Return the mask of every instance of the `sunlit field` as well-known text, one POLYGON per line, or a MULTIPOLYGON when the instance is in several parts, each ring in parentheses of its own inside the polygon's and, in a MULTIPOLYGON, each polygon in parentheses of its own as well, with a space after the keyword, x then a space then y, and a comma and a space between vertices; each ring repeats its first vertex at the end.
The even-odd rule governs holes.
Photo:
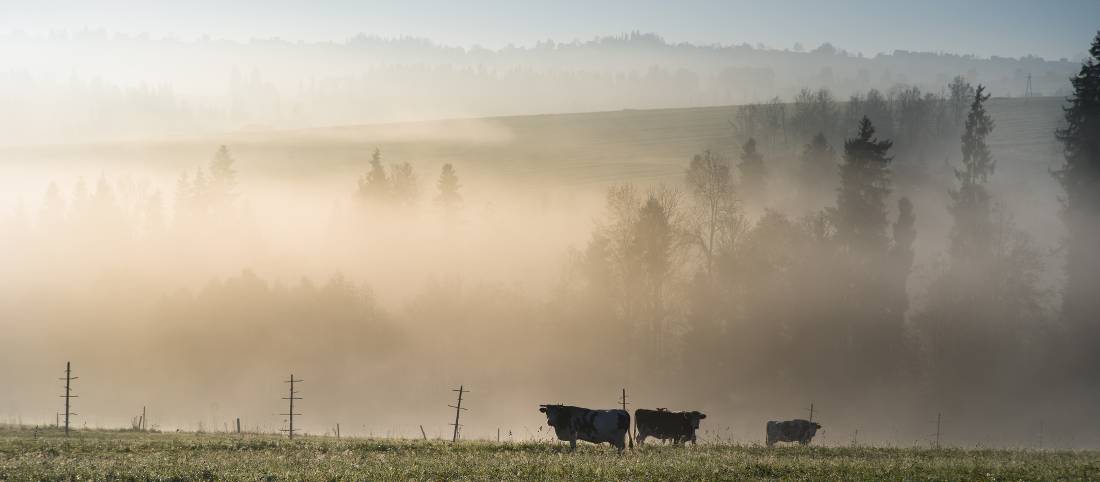
POLYGON ((881 480, 1093 480, 1100 475, 1100 451, 1078 451, 899 448, 788 446, 766 448, 761 445, 701 444, 697 446, 648 445, 619 455, 607 445, 581 444, 574 454, 565 446, 547 442, 499 443, 484 441, 462 441, 457 444, 437 440, 337 439, 330 437, 304 437, 293 440, 271 435, 148 433, 125 431, 79 431, 66 440, 57 428, 39 429, 24 427, 0 429, 0 480, 356 480, 430 480, 453 479, 496 480, 881 480))

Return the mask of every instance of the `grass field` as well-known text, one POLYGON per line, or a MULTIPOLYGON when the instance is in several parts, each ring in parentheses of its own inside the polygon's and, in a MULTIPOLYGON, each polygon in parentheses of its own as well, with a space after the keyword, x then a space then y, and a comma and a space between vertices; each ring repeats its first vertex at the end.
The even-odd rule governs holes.
POLYGON ((1100 478, 1100 451, 1040 451, 886 448, 765 447, 758 445, 700 445, 696 447, 648 446, 619 456, 611 447, 583 444, 571 455, 560 445, 545 443, 514 443, 417 441, 305 437, 291 441, 277 436, 79 431, 67 440, 57 428, 40 431, 26 427, 0 429, 0 480, 445 480, 983 480, 1095 480, 1100 478))

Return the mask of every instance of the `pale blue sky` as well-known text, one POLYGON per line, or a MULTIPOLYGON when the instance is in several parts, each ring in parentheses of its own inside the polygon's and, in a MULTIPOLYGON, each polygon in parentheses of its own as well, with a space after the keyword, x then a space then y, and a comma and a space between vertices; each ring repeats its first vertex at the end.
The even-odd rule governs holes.
POLYGON ((0 0, 0 31, 21 30, 40 33, 55 30, 103 29, 112 31, 192 38, 203 35, 239 40, 261 37, 279 37, 291 40, 343 40, 360 32, 388 37, 408 35, 428 38, 447 45, 498 47, 508 44, 530 45, 539 40, 569 41, 636 30, 659 33, 669 40, 702 43, 762 43, 771 47, 790 48, 798 41, 810 49, 827 40, 840 48, 871 54, 898 49, 1014 56, 1033 54, 1053 59, 1080 56, 1100 27, 1100 0, 952 0, 870 1, 782 0, 760 1, 683 0, 677 1, 488 0, 468 1, 426 0, 378 1, 226 0, 193 0, 185 2, 146 0, 0 0))

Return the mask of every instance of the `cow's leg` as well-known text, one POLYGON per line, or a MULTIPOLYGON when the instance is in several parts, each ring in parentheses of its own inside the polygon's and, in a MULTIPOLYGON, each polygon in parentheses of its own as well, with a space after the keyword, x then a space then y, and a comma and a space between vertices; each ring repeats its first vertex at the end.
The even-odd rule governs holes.
POLYGON ((637 435, 636 442, 638 446, 642 446, 644 442, 644 440, 648 437, 648 433, 643 431, 639 431, 637 435))
POLYGON ((570 450, 571 452, 575 452, 577 444, 577 440, 576 437, 574 437, 570 439, 570 450))
POLYGON ((618 454, 620 455, 624 452, 625 448, 625 432, 620 437, 616 437, 611 440, 612 445, 618 449, 618 454))

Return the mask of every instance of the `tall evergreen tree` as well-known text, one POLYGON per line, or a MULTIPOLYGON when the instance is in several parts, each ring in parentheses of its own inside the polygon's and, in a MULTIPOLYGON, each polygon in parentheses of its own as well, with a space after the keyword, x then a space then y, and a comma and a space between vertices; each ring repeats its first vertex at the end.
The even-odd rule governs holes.
POLYGON ((390 196, 390 182, 383 164, 380 149, 376 148, 372 153, 369 172, 359 180, 359 194, 365 200, 372 203, 382 203, 388 201, 390 196))
POLYGON ((838 193, 836 209, 832 210, 839 240, 851 251, 885 252, 887 245, 886 229, 888 225, 885 200, 892 190, 889 165, 892 159, 888 154, 893 142, 887 140, 879 141, 875 134, 875 130, 869 118, 865 117, 860 121, 856 137, 845 140, 844 161, 840 168, 841 184, 838 193))
POLYGON ((442 166, 440 175, 437 184, 438 194, 435 199, 435 202, 448 209, 453 209, 459 205, 462 201, 462 197, 459 191, 461 186, 455 169, 451 163, 447 163, 442 166))
POLYGON ((209 169, 210 175, 207 187, 209 204, 216 209, 223 209, 235 199, 237 184, 237 172, 234 167, 235 161, 226 145, 221 145, 210 162, 209 169))
POLYGON ((737 167, 740 173, 740 189, 744 192, 746 197, 755 201, 760 201, 763 194, 766 188, 766 168, 763 161, 763 157, 757 150, 757 144, 754 138, 750 137, 742 147, 741 160, 737 167))
POLYGON ((1064 217, 1068 232, 1066 282, 1063 297, 1063 317, 1079 341, 1085 343, 1081 350, 1089 355, 1084 365, 1086 372, 1094 369, 1100 361, 1100 322, 1096 321, 1100 309, 1100 258, 1097 254, 1097 248, 1100 244, 1100 31, 1089 48, 1089 55, 1076 76, 1071 79, 1073 93, 1065 110, 1065 128, 1058 131, 1057 136, 1064 146, 1065 163, 1055 174, 1065 190, 1064 205, 1064 217))
POLYGON ((950 192, 952 203, 950 210, 955 219, 951 237, 951 254, 955 260, 974 259, 989 250, 993 233, 990 196, 985 185, 995 168, 995 164, 986 141, 987 136, 991 133, 994 127, 994 122, 986 111, 984 104, 989 98, 989 94, 984 93, 984 87, 979 85, 975 92, 965 124, 965 131, 961 139, 962 163, 961 168, 955 169, 955 175, 960 187, 950 192))
POLYGON ((967 107, 974 95, 975 89, 961 76, 956 76, 948 86, 949 92, 949 97, 948 102, 951 119, 956 127, 963 122, 967 107))
MULTIPOLYGON (((1023 349, 1037 325, 1042 296, 1038 286, 1038 254, 1023 234, 1013 229, 1002 210, 998 217, 986 184, 996 164, 985 141, 995 126, 984 105, 990 97, 980 85, 974 91, 961 140, 962 162, 955 172, 958 187, 950 191, 951 202, 948 208, 953 218, 948 266, 930 283, 927 303, 916 323, 928 340, 932 373, 941 392, 967 390, 959 386, 976 377, 986 378, 1005 370, 1009 363, 1026 364, 1023 349)), ((990 384, 999 382, 988 378, 990 384)))

